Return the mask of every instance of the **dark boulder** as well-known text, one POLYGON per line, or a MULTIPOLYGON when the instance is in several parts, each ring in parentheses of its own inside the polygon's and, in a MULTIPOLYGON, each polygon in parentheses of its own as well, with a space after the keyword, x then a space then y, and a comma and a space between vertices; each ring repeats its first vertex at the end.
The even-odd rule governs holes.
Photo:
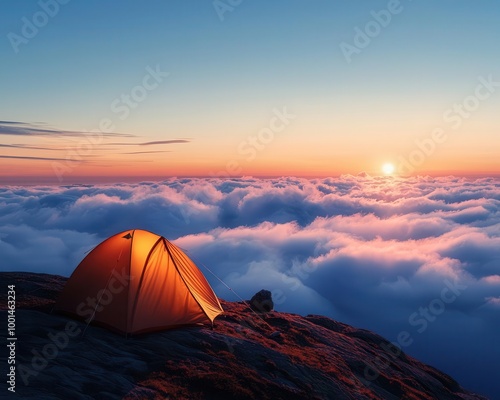
POLYGON ((258 312, 266 313, 272 311, 274 307, 274 305, 271 292, 267 290, 261 290, 253 296, 250 301, 250 305, 252 309, 258 312))

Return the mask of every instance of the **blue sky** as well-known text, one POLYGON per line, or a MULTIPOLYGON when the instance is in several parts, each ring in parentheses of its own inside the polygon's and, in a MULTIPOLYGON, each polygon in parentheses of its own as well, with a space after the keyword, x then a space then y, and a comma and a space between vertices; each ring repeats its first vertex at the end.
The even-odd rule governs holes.
MULTIPOLYGON (((498 2, 446 1, 432 2, 388 1, 242 1, 234 7, 228 2, 192 1, 106 2, 73 0, 59 6, 59 12, 15 53, 8 34, 22 34, 23 18, 32 21, 44 2, 6 2, 0 20, 2 72, 0 106, 3 120, 30 123, 43 122, 62 130, 86 130, 96 128, 101 119, 112 117, 116 131, 136 135, 138 140, 189 138, 194 142, 169 154, 169 161, 148 158, 156 172, 164 168, 183 175, 182 160, 189 156, 200 171, 224 165, 228 156, 248 134, 266 126, 272 109, 286 105, 299 117, 282 138, 243 171, 250 174, 265 171, 295 175, 299 169, 322 175, 378 170, 380 163, 408 155, 416 138, 423 137, 434 127, 442 124, 442 112, 474 91, 479 76, 500 76, 500 56, 496 49, 500 29, 496 19, 500 9, 498 2), (147 66, 158 66, 171 75, 123 120, 118 119, 109 106, 112 102, 141 82, 147 66), (373 13, 393 7, 399 11, 369 44, 347 62, 340 48, 341 43, 353 44, 356 26, 362 30, 374 19, 373 13), (227 4, 228 10, 220 18, 214 5, 227 4)), ((498 136, 492 127, 499 122, 496 113, 500 96, 494 93, 462 131, 460 138, 447 142, 442 153, 418 166, 418 171, 467 172, 459 160, 472 157, 471 172, 499 172, 490 149, 500 149, 498 136)), ((33 156, 31 151, 3 150, 2 155, 33 156)), ((0 160, 7 167, 22 167, 11 160, 0 160)), ((3 135, 6 143, 16 144, 20 140, 3 135)), ((110 153, 104 162, 112 162, 116 154, 110 153)), ((30 164, 31 170, 40 169, 34 164, 30 164)))

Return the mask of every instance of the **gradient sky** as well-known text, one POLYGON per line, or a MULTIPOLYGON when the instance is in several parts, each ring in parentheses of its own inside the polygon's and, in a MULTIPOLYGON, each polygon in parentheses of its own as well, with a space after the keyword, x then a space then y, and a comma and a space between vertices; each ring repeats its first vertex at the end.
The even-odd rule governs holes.
POLYGON ((323 176, 364 172, 380 174, 382 164, 392 161, 398 174, 500 174, 498 156, 500 149, 499 121, 500 83, 485 87, 484 81, 500 82, 500 55, 498 48, 500 4, 496 1, 441 1, 437 2, 337 1, 247 1, 222 9, 229 2, 195 1, 68 1, 44 21, 43 2, 22 2, 4 1, 0 18, 0 121, 0 179, 4 182, 22 182, 31 177, 57 183, 91 176, 108 177, 139 176, 143 177, 237 175, 271 176, 276 175, 323 176), (356 28, 372 33, 369 43, 346 59, 341 46, 355 46, 356 28), (373 15, 393 4, 390 22, 383 28, 373 15), (133 107, 125 106, 121 96, 134 92, 147 95, 133 107), (150 90, 137 89, 147 75, 157 68, 169 76, 146 80, 150 90), (277 109, 293 115, 284 125, 273 123, 277 109), (114 128, 104 135, 83 133, 105 124, 114 128), (35 20, 40 26, 35 35, 23 26, 35 20), (455 106, 465 102, 469 105, 461 117, 455 106), (430 142, 433 132, 439 132, 439 142, 430 142))

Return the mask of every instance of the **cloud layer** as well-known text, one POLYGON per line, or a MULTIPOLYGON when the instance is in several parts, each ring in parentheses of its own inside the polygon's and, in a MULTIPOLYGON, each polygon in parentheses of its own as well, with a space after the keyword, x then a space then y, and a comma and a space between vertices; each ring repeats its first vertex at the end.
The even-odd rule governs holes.
POLYGON ((3 270, 35 271, 69 275, 88 250, 113 233, 132 228, 148 229, 175 241, 199 264, 219 296, 231 300, 238 300, 204 268, 203 263, 245 299, 262 288, 273 290, 277 310, 308 314, 324 314, 350 324, 373 330, 402 345, 403 350, 453 375, 465 387, 489 394, 500 393, 500 387, 495 378, 500 364, 500 181, 492 179, 433 178, 423 177, 404 179, 361 176, 343 176, 339 178, 313 179, 287 178, 264 180, 250 178, 226 180, 216 179, 173 179, 159 183, 149 182, 108 186, 81 185, 57 187, 0 187, 0 248, 3 270))
MULTIPOLYGON (((0 121, 0 135, 24 136, 37 137, 84 137, 88 132, 64 130, 51 128, 51 127, 44 123, 30 123, 14 121, 0 121)), ((104 136, 115 137, 133 137, 133 135, 120 133, 103 133, 99 133, 104 136)))

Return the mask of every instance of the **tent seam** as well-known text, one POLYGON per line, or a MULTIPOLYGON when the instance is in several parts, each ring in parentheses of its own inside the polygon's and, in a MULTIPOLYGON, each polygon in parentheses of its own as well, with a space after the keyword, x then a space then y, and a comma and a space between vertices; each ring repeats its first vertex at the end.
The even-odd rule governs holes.
POLYGON ((177 266, 177 264, 170 250, 167 245, 168 241, 164 238, 162 237, 165 247, 170 257, 171 258, 175 268, 182 280, 186 287, 188 291, 199 306, 202 311, 211 323, 213 323, 213 320, 209 317, 207 313, 196 297, 192 292, 191 289, 184 279, 184 277, 180 271, 177 266))

